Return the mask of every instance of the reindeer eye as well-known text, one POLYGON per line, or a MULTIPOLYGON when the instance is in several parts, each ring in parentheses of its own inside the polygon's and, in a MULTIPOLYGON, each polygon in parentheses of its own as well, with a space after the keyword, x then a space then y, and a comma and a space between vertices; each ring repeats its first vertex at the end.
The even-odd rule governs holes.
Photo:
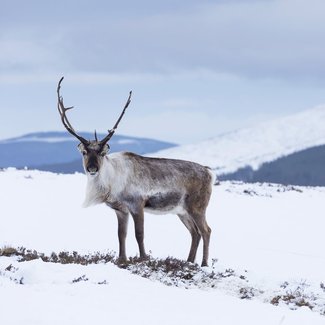
POLYGON ((102 151, 100 154, 101 157, 104 157, 105 156, 107 152, 106 151, 102 151))
POLYGON ((82 153, 83 156, 87 155, 87 151, 85 150, 83 150, 82 153))

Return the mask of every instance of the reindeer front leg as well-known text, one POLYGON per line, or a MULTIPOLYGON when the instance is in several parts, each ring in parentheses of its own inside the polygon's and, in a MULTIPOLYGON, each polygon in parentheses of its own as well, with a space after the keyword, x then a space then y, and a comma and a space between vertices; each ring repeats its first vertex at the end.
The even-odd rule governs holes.
POLYGON ((127 261, 126 252, 126 248, 125 243, 127 234, 127 230, 129 215, 129 213, 127 212, 120 211, 116 210, 116 213, 118 221, 118 228, 119 248, 119 262, 123 263, 127 261))
POLYGON ((140 254, 140 258, 146 259, 145 258, 147 257, 144 246, 144 214, 143 207, 139 207, 130 211, 134 221, 135 229, 135 234, 139 249, 140 254))

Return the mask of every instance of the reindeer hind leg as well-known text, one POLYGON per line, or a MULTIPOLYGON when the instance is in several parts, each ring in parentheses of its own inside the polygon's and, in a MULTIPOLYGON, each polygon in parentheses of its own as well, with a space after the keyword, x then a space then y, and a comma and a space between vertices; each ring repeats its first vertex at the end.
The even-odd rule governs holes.
POLYGON ((187 261, 190 262, 194 263, 201 236, 196 226, 191 217, 187 214, 178 214, 178 216, 182 222, 190 232, 192 241, 191 240, 191 245, 190 250, 187 261))
POLYGON ((203 241, 203 256, 201 266, 208 266, 209 248, 211 229, 208 225, 204 214, 197 216, 193 218, 193 220, 197 227, 199 232, 202 237, 203 241))

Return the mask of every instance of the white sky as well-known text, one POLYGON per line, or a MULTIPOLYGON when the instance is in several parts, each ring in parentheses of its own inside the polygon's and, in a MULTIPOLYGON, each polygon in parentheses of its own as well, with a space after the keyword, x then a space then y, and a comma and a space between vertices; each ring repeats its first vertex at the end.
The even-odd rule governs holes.
POLYGON ((280 116, 286 115, 325 103, 325 1, 321 0, 214 0, 115 1, 93 0, 48 1, 34 0, 25 1, 0 0, 0 115, 0 139, 35 131, 64 130, 56 110, 56 85, 61 76, 66 76, 61 88, 66 105, 76 107, 70 114, 70 119, 76 130, 104 132, 113 126, 127 98, 129 90, 133 90, 133 100, 118 130, 119 134, 150 137, 180 143, 190 143, 213 137, 218 134, 280 116))

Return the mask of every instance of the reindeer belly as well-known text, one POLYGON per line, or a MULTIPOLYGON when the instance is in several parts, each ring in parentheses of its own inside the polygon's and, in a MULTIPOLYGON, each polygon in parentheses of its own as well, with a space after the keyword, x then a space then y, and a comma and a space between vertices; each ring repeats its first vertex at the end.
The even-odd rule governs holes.
POLYGON ((181 211, 183 211, 181 203, 182 201, 182 197, 181 193, 177 192, 170 192, 166 193, 158 192, 148 197, 148 199, 146 200, 144 208, 147 212, 152 213, 164 214, 165 213, 181 213, 181 211))

